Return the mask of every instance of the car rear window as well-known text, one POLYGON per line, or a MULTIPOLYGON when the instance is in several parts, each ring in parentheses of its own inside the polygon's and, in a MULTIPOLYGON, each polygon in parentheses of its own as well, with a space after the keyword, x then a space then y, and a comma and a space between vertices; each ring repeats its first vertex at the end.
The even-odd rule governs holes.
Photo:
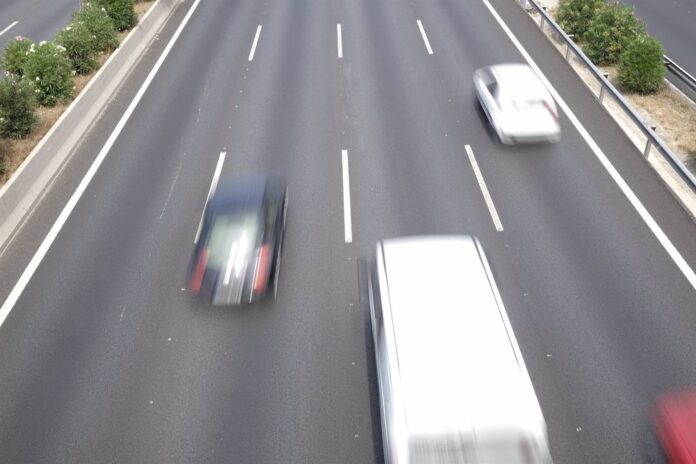
POLYGON ((217 214, 213 220, 207 238, 206 245, 209 255, 208 267, 215 268, 221 268, 226 262, 229 255, 232 250, 236 250, 244 255, 250 255, 256 244, 256 239, 259 227, 258 216, 255 212, 243 212, 235 214, 217 214))

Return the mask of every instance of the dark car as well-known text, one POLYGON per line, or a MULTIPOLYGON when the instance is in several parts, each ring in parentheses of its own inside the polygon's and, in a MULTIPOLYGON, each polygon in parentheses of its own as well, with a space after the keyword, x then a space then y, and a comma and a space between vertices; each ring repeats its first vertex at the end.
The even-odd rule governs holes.
POLYGON ((191 295, 204 299, 215 305, 227 305, 251 303, 268 293, 272 285, 274 297, 277 290, 278 274, 287 210, 287 187, 282 180, 260 175, 221 179, 204 212, 201 229, 188 270, 188 289, 191 295))
POLYGON ((665 394, 658 399, 654 414, 655 426, 658 438, 664 452, 666 460, 669 464, 696 464, 696 388, 692 388, 665 394))

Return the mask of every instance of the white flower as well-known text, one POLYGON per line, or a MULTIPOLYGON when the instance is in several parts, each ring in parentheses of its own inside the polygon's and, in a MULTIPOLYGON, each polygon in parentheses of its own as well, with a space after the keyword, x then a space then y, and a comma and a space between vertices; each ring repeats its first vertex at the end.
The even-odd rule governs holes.
POLYGON ((67 26, 65 30, 68 31, 72 30, 71 29, 71 26, 67 26))
POLYGON ((39 44, 39 46, 42 46, 46 44, 47 43, 44 39, 44 41, 41 41, 39 44))
POLYGON ((74 70, 70 73, 74 76, 76 75, 76 71, 74 70))
POLYGON ((40 81, 40 77, 38 76, 37 75, 35 80, 37 81, 40 81))
POLYGON ((58 44, 57 49, 62 52, 66 50, 67 49, 63 46, 59 45, 58 44))
POLYGON ((0 122, 3 122, 4 120, 4 118, 2 117, 0 117, 0 122))

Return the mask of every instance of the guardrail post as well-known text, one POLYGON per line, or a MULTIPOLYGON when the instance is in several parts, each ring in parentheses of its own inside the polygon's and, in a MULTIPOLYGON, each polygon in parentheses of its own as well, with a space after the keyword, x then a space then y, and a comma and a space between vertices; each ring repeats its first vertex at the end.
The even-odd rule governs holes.
MULTIPOLYGON (((646 159, 649 155, 649 154, 652 144, 650 136, 647 136, 646 146, 644 152, 644 156, 646 159)), ((651 124, 650 128, 653 132, 656 130, 656 126, 651 124)))
MULTIPOLYGON (((567 46, 566 49, 565 57, 566 61, 569 61, 570 51, 571 49, 570 42, 567 42, 566 45, 567 46)), ((567 34, 568 38, 573 39, 574 39, 574 34, 567 34)))
MULTIPOLYGON (((600 93, 598 99, 600 103, 603 103, 603 99, 605 91, 605 87, 606 89, 603 79, 601 82, 601 86, 600 93)), ((606 80, 608 77, 608 73, 602 73, 603 76, 606 80)))
MULTIPOLYGON (((543 33, 544 27, 544 19, 545 19, 544 15, 540 13, 540 27, 543 33)), ((544 6, 542 6, 542 8, 545 12, 546 11, 546 7, 544 6)))

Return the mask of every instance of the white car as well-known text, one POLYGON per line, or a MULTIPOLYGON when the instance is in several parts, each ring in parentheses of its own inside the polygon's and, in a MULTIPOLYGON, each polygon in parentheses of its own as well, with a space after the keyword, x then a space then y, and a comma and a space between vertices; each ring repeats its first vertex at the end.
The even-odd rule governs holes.
POLYGON ((529 66, 522 64, 501 64, 478 69, 474 74, 473 79, 478 100, 500 142, 508 145, 529 142, 558 142, 560 138, 560 127, 558 113, 555 103, 549 92, 529 66))

